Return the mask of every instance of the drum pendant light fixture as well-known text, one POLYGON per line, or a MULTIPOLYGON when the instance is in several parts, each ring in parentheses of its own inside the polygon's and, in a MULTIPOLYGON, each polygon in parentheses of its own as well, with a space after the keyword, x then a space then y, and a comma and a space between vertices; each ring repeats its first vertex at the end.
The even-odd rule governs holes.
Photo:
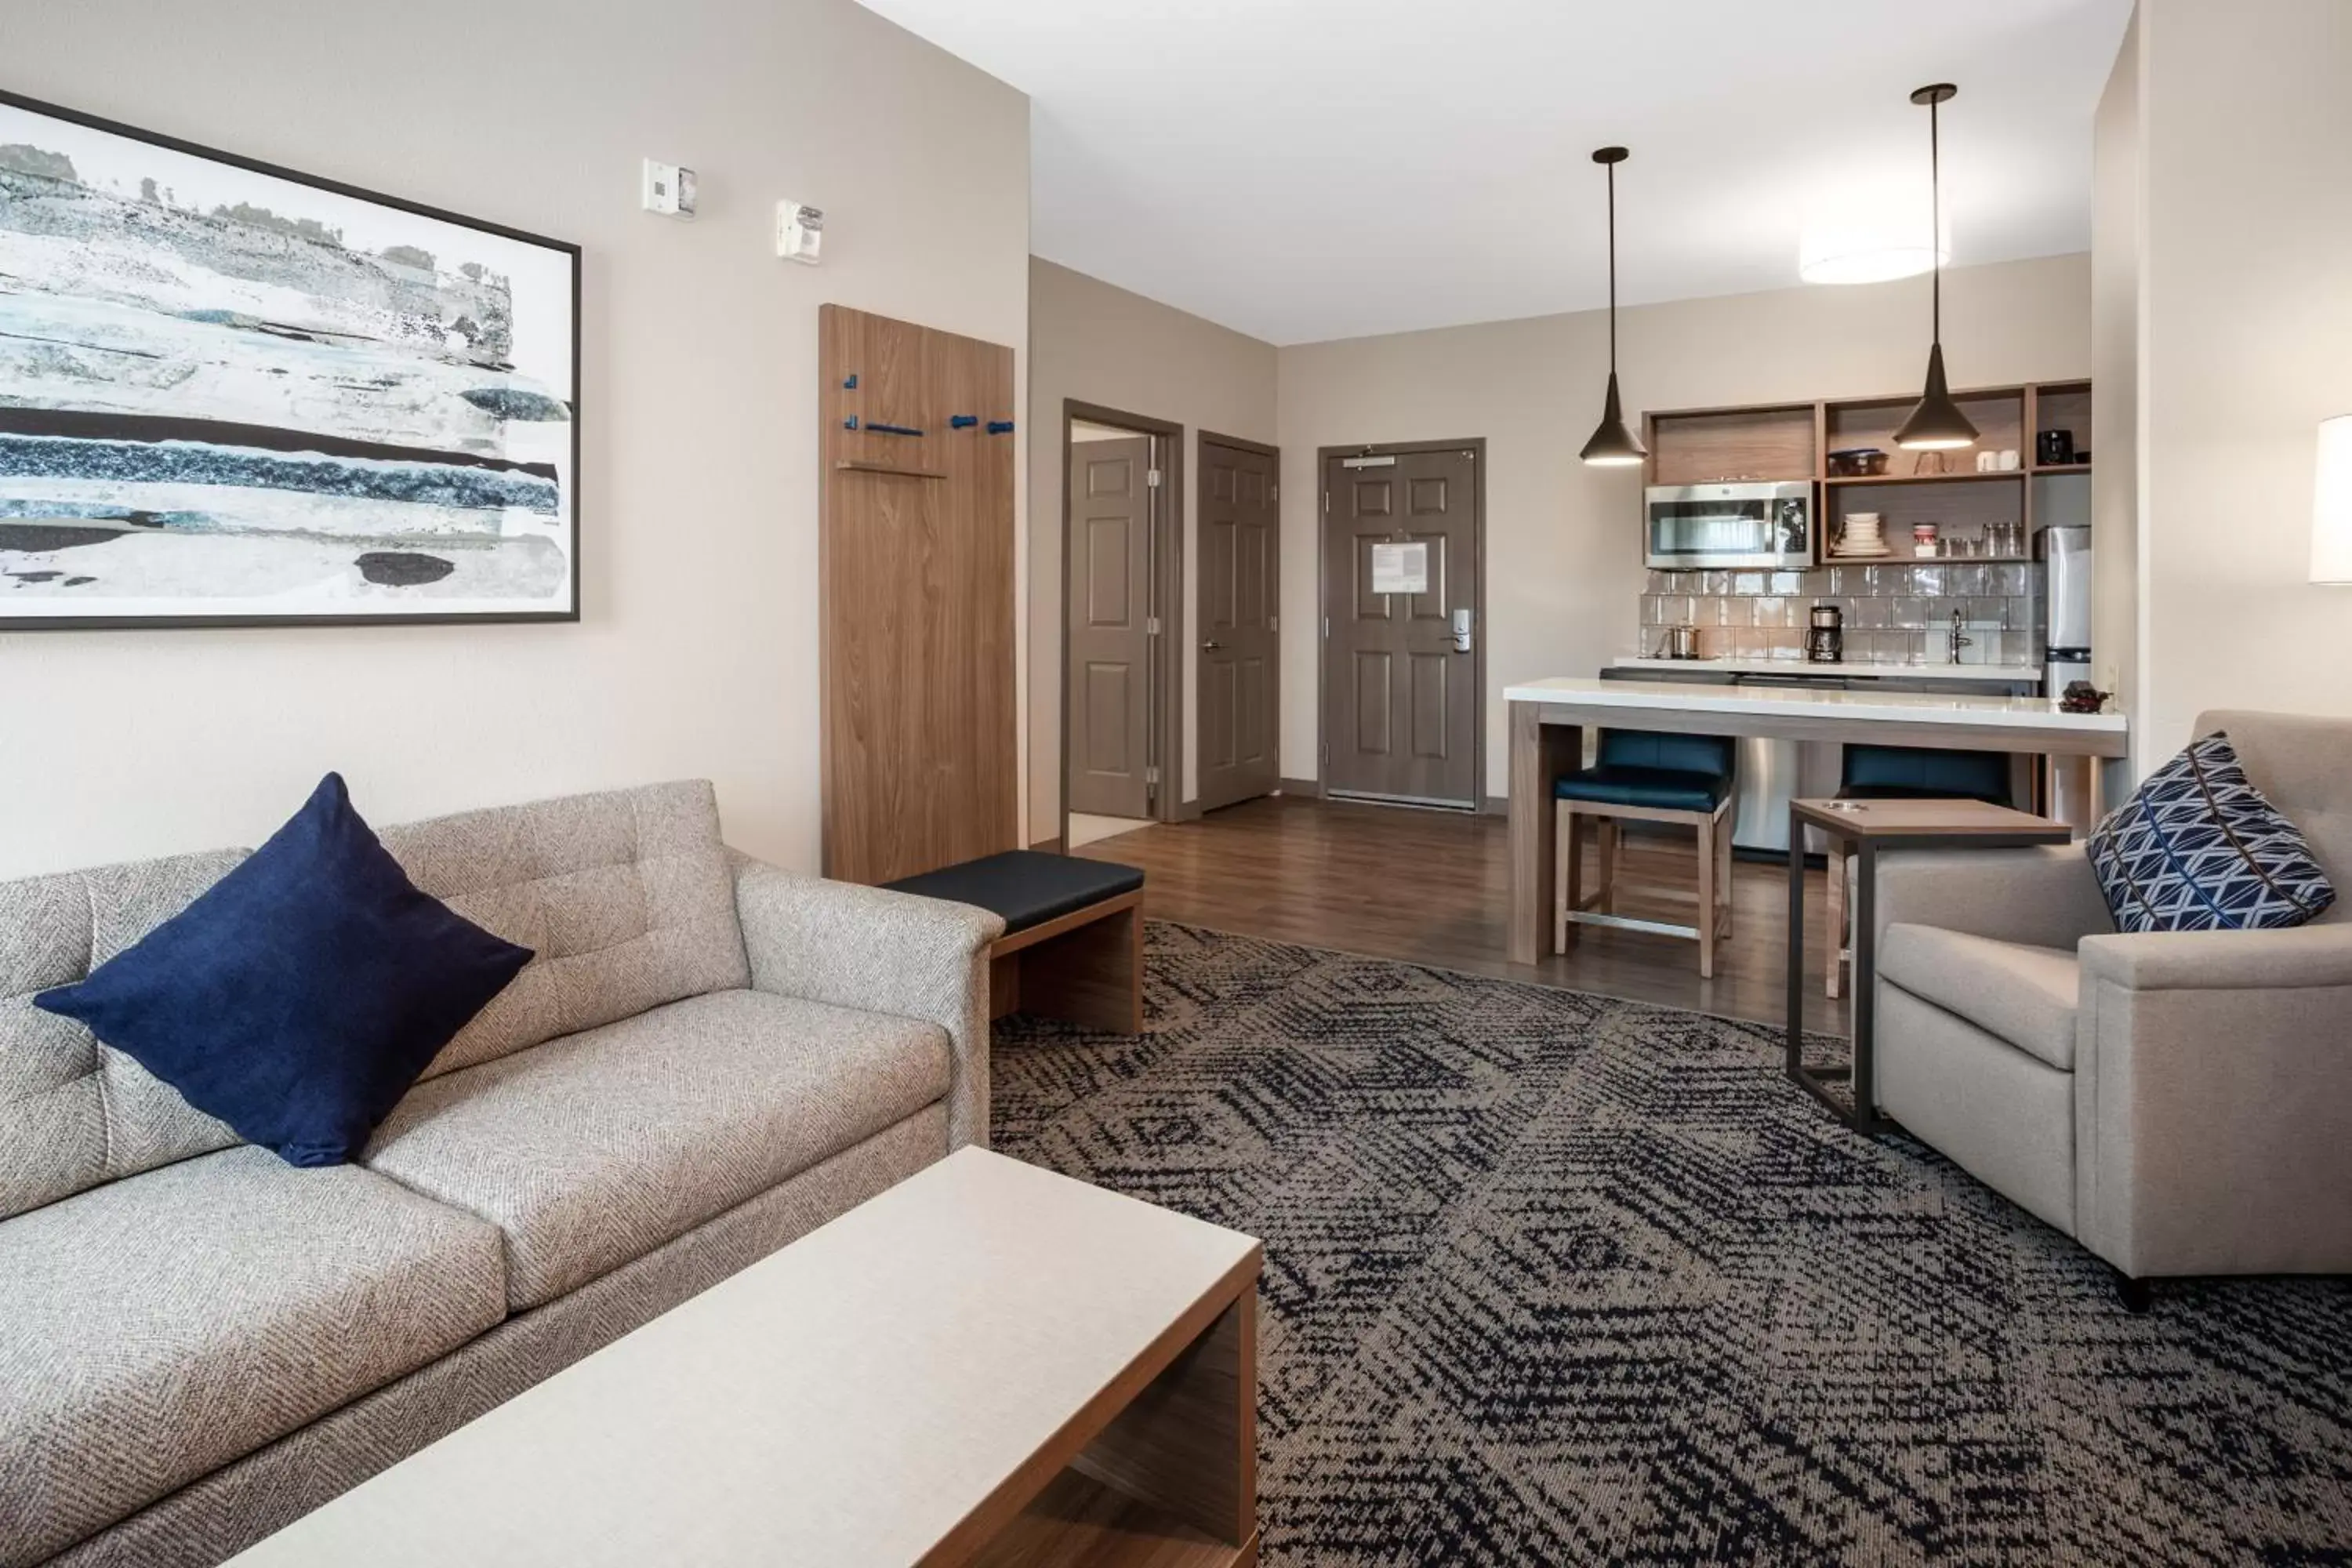
POLYGON ((1894 436, 1896 445, 1908 449, 1939 450, 1974 446, 1979 434, 1953 400, 1948 390, 1940 342, 1941 213, 1938 106, 1957 95, 1956 86, 1947 83, 1923 87, 1911 93, 1911 102, 1927 107, 1930 112, 1931 167, 1931 206, 1930 244, 1937 258, 1934 269, 1931 349, 1923 397, 1894 436))
POLYGON ((1644 460, 1648 450, 1632 433, 1623 420, 1616 367, 1616 285, 1613 181, 1614 166, 1630 156, 1627 148, 1611 145, 1593 152, 1592 160, 1605 167, 1608 183, 1609 293, 1610 369, 1601 420, 1580 453, 1582 462, 1596 466, 1629 466, 1644 460))

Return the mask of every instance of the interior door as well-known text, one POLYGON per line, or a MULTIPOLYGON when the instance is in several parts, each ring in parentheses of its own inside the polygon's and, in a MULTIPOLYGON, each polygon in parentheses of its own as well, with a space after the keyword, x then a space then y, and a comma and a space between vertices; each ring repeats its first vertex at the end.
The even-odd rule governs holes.
POLYGON ((1200 446, 1199 542, 1201 618, 1198 672, 1200 806, 1207 811, 1274 792, 1279 784, 1277 689, 1278 685, 1276 458, 1270 453, 1203 440, 1200 446))
POLYGON ((1151 651, 1150 437, 1075 441, 1070 445, 1068 616, 1068 810, 1094 815, 1140 817, 1150 816, 1151 651))
POLYGON ((1478 793, 1476 646, 1480 574, 1475 451, 1451 448, 1326 459, 1322 603, 1324 616, 1323 783, 1328 795, 1475 809, 1478 793))

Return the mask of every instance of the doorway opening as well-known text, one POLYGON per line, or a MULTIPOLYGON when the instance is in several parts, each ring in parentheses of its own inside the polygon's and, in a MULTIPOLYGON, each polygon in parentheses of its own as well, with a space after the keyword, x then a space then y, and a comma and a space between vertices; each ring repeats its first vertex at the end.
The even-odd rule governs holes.
POLYGON ((1318 683, 1320 790, 1324 796, 1381 804, 1476 812, 1485 797, 1484 438, 1320 448, 1318 683))
POLYGON ((1204 813, 1275 793, 1281 785, 1279 764, 1279 450, 1268 445, 1202 431, 1198 437, 1197 507, 1200 635, 1194 686, 1198 765, 1198 808, 1204 813))
POLYGON ((1181 623, 1181 426, 1068 399, 1064 422, 1061 844, 1066 851, 1159 821, 1175 820, 1180 788, 1179 662, 1171 651, 1181 623))

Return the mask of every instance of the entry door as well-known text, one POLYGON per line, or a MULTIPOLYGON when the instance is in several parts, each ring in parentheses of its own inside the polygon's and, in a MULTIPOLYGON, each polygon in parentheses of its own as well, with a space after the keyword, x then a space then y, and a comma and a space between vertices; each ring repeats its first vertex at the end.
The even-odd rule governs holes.
POLYGON ((1068 810, 1087 814, 1135 817, 1150 816, 1150 750, 1151 703, 1150 437, 1137 437, 1071 443, 1068 626, 1068 810))
POLYGON ((1323 781, 1327 794, 1475 809, 1477 802, 1476 618, 1479 577, 1475 455, 1467 448, 1328 459, 1324 475, 1323 607, 1325 616, 1323 781), (1456 646, 1456 613, 1467 616, 1467 647, 1456 646))
POLYGON ((1202 640, 1199 648, 1199 784, 1201 807, 1206 811, 1273 792, 1279 784, 1277 720, 1278 658, 1276 574, 1279 533, 1276 502, 1276 458, 1268 453, 1205 441, 1201 444, 1199 501, 1202 640))

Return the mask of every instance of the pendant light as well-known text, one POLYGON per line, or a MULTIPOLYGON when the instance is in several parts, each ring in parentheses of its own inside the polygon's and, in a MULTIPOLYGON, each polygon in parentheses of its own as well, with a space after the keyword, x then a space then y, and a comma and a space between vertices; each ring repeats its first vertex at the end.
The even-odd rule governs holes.
POLYGON ((1956 86, 1946 83, 1923 87, 1911 93, 1911 101, 1929 109, 1931 139, 1931 247, 1935 251, 1931 349, 1923 397, 1893 437, 1900 447, 1917 450, 1939 450, 1964 447, 1976 444, 1979 433, 1952 399, 1948 385, 1940 342, 1941 229, 1938 106, 1957 95, 1956 86))
POLYGON ((1626 426, 1622 415, 1616 368, 1616 277, 1614 238, 1613 167, 1630 156, 1627 148, 1611 145, 1593 152, 1591 160, 1604 166, 1608 179, 1610 370, 1601 420, 1580 453, 1582 462, 1596 466, 1629 466, 1644 460, 1648 451, 1626 426))

